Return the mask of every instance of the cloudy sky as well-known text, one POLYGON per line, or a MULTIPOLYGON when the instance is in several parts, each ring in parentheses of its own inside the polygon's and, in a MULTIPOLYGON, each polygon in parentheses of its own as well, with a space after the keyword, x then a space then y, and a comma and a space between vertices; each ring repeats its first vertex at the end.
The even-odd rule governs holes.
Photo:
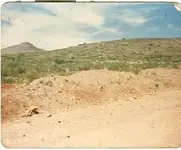
POLYGON ((138 4, 104 3, 100 4, 86 3, 41 3, 32 3, 28 4, 12 3, 7 3, 2 8, 1 20, 2 26, 2 48, 24 42, 29 42, 40 48, 43 48, 47 50, 57 49, 80 44, 85 42, 87 43, 108 40, 112 40, 124 38, 161 37, 181 37, 181 13, 176 10, 173 4, 138 4))

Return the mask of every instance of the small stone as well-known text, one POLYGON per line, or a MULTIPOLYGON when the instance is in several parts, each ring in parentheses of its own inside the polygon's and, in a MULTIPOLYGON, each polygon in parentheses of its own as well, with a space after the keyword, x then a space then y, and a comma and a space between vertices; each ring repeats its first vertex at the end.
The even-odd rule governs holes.
POLYGON ((58 121, 58 123, 61 123, 61 121, 58 121))
POLYGON ((107 97, 106 99, 105 97, 105 101, 108 101, 107 97))
POLYGON ((58 89, 58 93, 62 93, 63 92, 61 88, 59 91, 58 89))
POLYGON ((52 115, 51 114, 47 114, 46 118, 47 117, 51 117, 52 115))
POLYGON ((26 123, 31 123, 31 121, 27 121, 26 123))
POLYGON ((105 88, 102 86, 98 89, 103 90, 105 88))
POLYGON ((70 136, 67 136, 67 138, 70 138, 70 136))
POLYGON ((26 135, 23 135, 24 138, 26 135))

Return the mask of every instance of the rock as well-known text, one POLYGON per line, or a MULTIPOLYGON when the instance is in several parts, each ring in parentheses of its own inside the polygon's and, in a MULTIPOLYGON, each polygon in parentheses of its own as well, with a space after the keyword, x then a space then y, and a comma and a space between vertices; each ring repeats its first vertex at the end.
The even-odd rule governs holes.
POLYGON ((67 138, 70 138, 70 136, 67 136, 67 138))
POLYGON ((31 121, 27 121, 26 123, 31 123, 31 121))
POLYGON ((21 116, 24 117, 30 117, 36 114, 39 114, 38 107, 39 106, 29 106, 31 107, 27 109, 26 107, 26 111, 27 110, 25 114, 21 116))
POLYGON ((98 89, 103 90, 105 88, 102 86, 98 89))
POLYGON ((61 121, 58 121, 58 123, 61 123, 61 121))
POLYGON ((52 115, 51 114, 47 114, 46 117, 51 117, 52 115))

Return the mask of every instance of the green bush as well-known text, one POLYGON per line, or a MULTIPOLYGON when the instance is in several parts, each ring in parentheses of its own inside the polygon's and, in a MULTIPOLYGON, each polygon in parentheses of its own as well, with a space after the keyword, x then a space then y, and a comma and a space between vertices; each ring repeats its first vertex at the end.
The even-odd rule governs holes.
POLYGON ((2 76, 7 77, 7 76, 11 76, 11 69, 9 68, 2 68, 2 76))
POLYGON ((18 73, 21 74, 25 73, 26 69, 21 67, 18 68, 18 73))
POLYGON ((5 83, 10 84, 15 83, 15 79, 14 81, 13 77, 2 77, 2 83, 5 84, 5 83))
POLYGON ((56 58, 55 60, 56 64, 61 64, 65 63, 65 61, 61 59, 56 58))
POLYGON ((38 72, 34 71, 31 71, 31 73, 30 71, 26 77, 27 78, 29 82, 33 82, 32 81, 39 78, 39 76, 38 72))

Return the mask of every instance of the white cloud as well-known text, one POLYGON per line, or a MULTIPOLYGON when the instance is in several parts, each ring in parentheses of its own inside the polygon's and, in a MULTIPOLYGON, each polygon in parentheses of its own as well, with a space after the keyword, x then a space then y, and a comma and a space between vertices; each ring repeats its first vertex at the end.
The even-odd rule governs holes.
POLYGON ((119 18, 120 20, 130 24, 131 25, 135 26, 136 25, 140 25, 150 20, 142 14, 142 11, 141 13, 139 12, 127 9, 124 9, 123 12, 125 14, 120 15, 119 18))
POLYGON ((133 17, 123 16, 122 15, 121 20, 125 20, 124 21, 133 25, 140 25, 146 22, 148 20, 146 18, 142 17, 133 17))
POLYGON ((57 17, 52 16, 44 14, 38 13, 35 15, 31 15, 33 14, 27 12, 23 13, 7 9, 3 9, 2 16, 3 20, 9 20, 14 25, 7 27, 3 29, 2 42, 2 47, 6 47, 26 41, 30 42, 36 46, 41 48, 48 49, 56 49, 78 44, 87 40, 90 35, 84 31, 76 30, 81 27, 79 25, 89 26, 93 27, 100 28, 104 20, 103 16, 101 16, 101 7, 103 8, 105 7, 99 6, 82 4, 80 5, 50 4, 42 4, 39 5, 52 11, 57 14, 57 17), (39 28, 39 33, 38 31, 39 28))
POLYGON ((173 24, 168 24, 168 28, 169 28, 176 31, 181 31, 181 27, 179 27, 173 24))

